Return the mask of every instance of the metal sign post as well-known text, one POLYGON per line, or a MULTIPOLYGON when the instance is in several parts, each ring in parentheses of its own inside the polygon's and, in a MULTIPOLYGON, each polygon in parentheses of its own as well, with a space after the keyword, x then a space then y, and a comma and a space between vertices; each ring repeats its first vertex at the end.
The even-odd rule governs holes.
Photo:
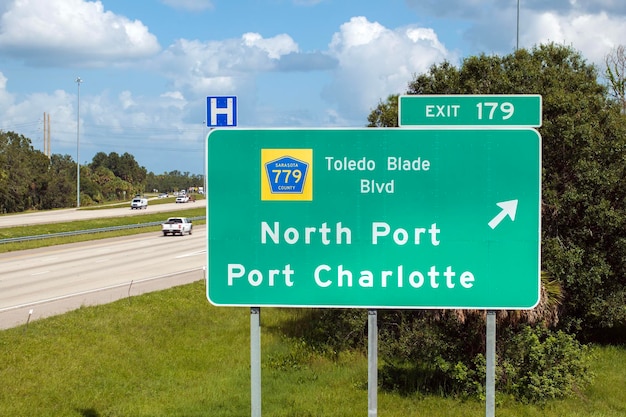
POLYGON ((495 417, 495 374, 496 360, 495 356, 496 344, 496 311, 488 309, 486 319, 486 398, 486 417, 495 417))
POLYGON ((378 377, 378 335, 377 310, 371 309, 368 312, 368 417, 377 417, 377 399, 378 377))
POLYGON ((262 406, 261 391, 261 344, 260 321, 260 307, 250 307, 250 340, 251 362, 251 417, 261 417, 262 406))

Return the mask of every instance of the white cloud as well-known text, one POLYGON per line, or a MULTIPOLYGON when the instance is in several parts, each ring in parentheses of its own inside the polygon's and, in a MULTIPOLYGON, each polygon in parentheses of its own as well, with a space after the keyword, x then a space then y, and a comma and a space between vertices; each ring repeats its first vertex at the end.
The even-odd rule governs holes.
POLYGON ((325 97, 338 105, 340 115, 349 119, 360 120, 363 125, 368 112, 390 94, 405 93, 408 83, 414 74, 426 71, 431 65, 444 59, 451 60, 451 56, 432 29, 413 26, 391 30, 376 22, 370 22, 364 17, 355 17, 342 25, 339 32, 335 33, 329 46, 331 55, 338 59, 339 65, 334 72, 334 79, 325 91, 325 97))
MULTIPOLYGON (((1 71, 0 74, 0 112, 6 116, 6 112, 11 104, 14 102, 14 95, 9 93, 7 90, 7 79, 1 71)), ((1 125, 0 128, 1 130, 1 125)))
POLYGON ((620 44, 626 39, 626 16, 610 16, 603 12, 596 15, 571 13, 566 15, 560 15, 550 12, 544 12, 536 15, 529 21, 522 37, 523 45, 533 45, 541 43, 553 42, 570 45, 580 52, 590 62, 600 65, 604 63, 604 57, 611 49, 620 44))
POLYGON ((562 0, 546 2, 545 0, 522 0, 520 7, 524 10, 531 10, 538 13, 547 12, 555 12, 559 14, 567 14, 573 12, 581 14, 595 14, 604 11, 614 14, 626 13, 626 3, 622 0, 562 0))
MULTIPOLYGON (((349 125, 364 124, 369 111, 390 94, 406 92, 407 84, 415 73, 424 71, 433 64, 451 56, 432 29, 412 26, 391 30, 376 22, 370 22, 364 17, 356 17, 343 24, 330 40, 329 49, 322 54, 301 52, 297 44, 290 36, 283 34, 267 38, 257 33, 244 33, 241 38, 205 42, 180 39, 165 50, 155 63, 155 67, 167 76, 174 90, 186 92, 190 97, 208 93, 246 95, 245 101, 251 108, 255 109, 257 85, 261 77, 282 71, 292 73, 314 71, 329 73, 331 80, 321 94, 327 101, 326 121, 331 124, 353 120, 349 125)), ((263 110, 259 108, 247 119, 253 125, 258 118, 266 122, 270 118, 260 115, 263 110)), ((308 114, 308 109, 288 108, 289 113, 298 117, 308 114)), ((319 115, 317 120, 302 123, 312 125, 321 122, 319 115)))
POLYGON ((355 47, 368 44, 384 35, 388 30, 376 22, 369 22, 365 17, 361 16, 359 17, 354 17, 348 22, 343 24, 340 29, 341 31, 334 34, 330 46, 330 50, 337 50, 341 49, 346 50, 355 47))
MULTIPOLYGON (((80 115, 81 122, 80 137, 82 161, 89 160, 95 152, 104 150, 108 153, 113 148, 119 153, 128 152, 133 153, 156 152, 160 149, 176 148, 181 142, 191 142, 192 149, 202 150, 202 145, 198 142, 201 136, 194 133, 200 130, 202 119, 198 118, 197 125, 192 126, 185 120, 189 112, 189 102, 179 93, 169 92, 156 96, 135 95, 129 91, 124 91, 112 98, 105 92, 86 95, 81 90, 80 115), (191 136, 190 131, 194 132, 191 136)), ((72 153, 75 147, 76 133, 76 96, 68 96, 66 100, 67 114, 59 116, 52 112, 53 126, 69 126, 63 130, 53 132, 53 141, 60 145, 52 152, 59 153, 63 147, 66 152, 72 153)), ((145 160, 138 160, 143 165, 145 160)))
POLYGON ((166 74, 176 89, 211 91, 215 93, 232 93, 237 91, 250 89, 256 77, 261 73, 275 70, 279 59, 298 50, 297 44, 287 35, 279 35, 269 38, 264 38, 256 33, 246 33, 239 39, 228 39, 221 41, 202 42, 197 40, 188 40, 180 39, 168 47, 155 62, 155 67, 166 74))
POLYGON ((136 106, 136 102, 134 100, 130 91, 126 90, 119 94, 119 100, 122 106, 122 109, 127 110, 132 107, 136 106))
MULTIPOLYGON (((539 44, 553 42, 570 46, 581 53, 590 62, 602 66, 605 56, 614 47, 623 43, 626 36, 626 16, 617 14, 609 14, 602 12, 596 14, 584 13, 573 9, 564 13, 553 11, 523 11, 520 17, 519 32, 520 30, 519 46, 523 48, 531 48, 539 44)), ((475 22, 472 28, 466 32, 466 36, 473 44, 473 50, 489 53, 507 54, 513 51, 516 44, 516 15, 510 11, 502 10, 486 19, 475 22)))
MULTIPOLYGON (((508 54, 515 48, 515 1, 475 0, 452 0, 458 7, 443 2, 408 0, 416 7, 432 8, 454 19, 455 25, 429 20, 433 28, 418 24, 401 27, 389 27, 365 17, 354 17, 340 26, 334 34, 319 33, 329 47, 311 51, 301 51, 296 40, 285 33, 269 37, 252 31, 238 37, 216 40, 177 40, 160 53, 157 41, 144 24, 104 10, 101 1, 71 0, 0 0, 0 51, 36 65, 111 65, 151 57, 144 73, 157 85, 112 93, 81 89, 81 150, 111 147, 132 153, 169 147, 181 148, 177 143, 192 142, 189 153, 201 148, 206 95, 235 94, 240 98, 240 121, 256 126, 363 126, 371 109, 390 94, 404 92, 415 74, 423 73, 433 64, 446 59, 454 63, 459 59, 442 40, 453 36, 471 44, 466 53, 508 54)), ((592 13, 590 9, 566 4, 588 4, 581 0, 565 0, 546 3, 531 0, 522 2, 520 47, 531 47, 536 43, 553 41, 571 45, 596 63, 615 45, 626 39, 626 17, 617 13, 592 13)), ((53 152, 73 153, 76 145, 76 94, 57 91, 53 94, 11 94, 11 81, 0 72, 0 113, 15 126, 29 121, 46 111, 51 112, 53 127, 53 152)), ((205 0, 192 1, 160 0, 175 7, 212 7, 212 2, 205 0)), ((609 0, 590 0, 597 7, 607 2, 607 10, 617 11, 623 3, 609 0)), ((291 0, 296 4, 313 6, 318 0, 291 0)), ((41 137, 38 123, 29 137, 41 137)), ((110 88, 126 88, 120 80, 110 88)))
MULTIPOLYGON (((623 44, 626 37, 626 2, 622 0, 524 0, 520 2, 519 17, 519 47, 531 48, 539 43, 554 42, 570 46, 579 51, 589 61, 596 64, 602 64, 604 55, 617 45, 623 44)), ((414 8, 422 15, 431 13, 445 25, 449 19, 457 19, 461 24, 464 40, 468 42, 467 55, 473 55, 480 53, 493 54, 507 54, 512 52, 517 44, 517 2, 496 0, 452 0, 444 2, 438 1, 406 0, 410 7, 414 8)))
POLYGON ((100 1, 92 2, 81 0, 20 0, 12 3, 0 18, 0 50, 33 65, 54 65, 109 66, 113 64, 150 56, 158 52, 160 48, 156 37, 138 20, 133 21, 105 10, 100 1))
POLYGON ((326 73, 332 78, 320 94, 327 102, 326 113, 306 122, 302 117, 310 114, 309 109, 292 107, 276 111, 282 113, 286 111, 305 125, 317 125, 322 122, 334 125, 342 123, 363 125, 370 110, 392 93, 403 93, 413 75, 424 71, 434 63, 446 59, 454 58, 440 41, 433 29, 413 26, 390 30, 377 22, 370 22, 364 17, 356 17, 343 24, 330 40, 328 51, 313 53, 299 51, 298 45, 290 36, 283 34, 268 38, 256 33, 245 33, 238 39, 202 42, 197 40, 180 39, 165 50, 155 63, 155 67, 166 75, 174 91, 184 91, 191 99, 208 93, 244 95, 247 104, 253 113, 246 119, 252 124, 259 124, 258 120, 274 120, 265 114, 269 110, 258 107, 257 84, 262 77, 284 71, 289 73, 310 72, 326 73))
POLYGON ((201 11, 215 8, 211 0, 161 0, 162 3, 176 9, 180 9, 190 11, 201 11))
POLYGON ((205 42, 180 39, 166 49, 158 58, 155 63, 156 70, 162 72, 170 81, 175 89, 186 89, 195 88, 206 91, 226 92, 235 85, 235 79, 249 76, 241 65, 242 59, 239 43, 231 40, 222 42, 205 42))
MULTIPOLYGON (((31 139, 35 148, 42 148, 43 126, 43 112, 47 111, 50 116, 51 122, 56 126, 76 126, 76 117, 71 104, 71 96, 62 90, 56 90, 52 94, 40 93, 27 94, 21 101, 15 101, 13 96, 0 88, 0 112, 3 116, 0 126, 1 130, 18 132, 31 139)), ((65 146, 73 142, 73 147, 76 147, 76 134, 74 129, 73 140, 65 134, 54 130, 54 144, 65 146)), ((59 149, 53 149, 53 153, 60 153, 59 149)))
POLYGON ((279 59, 281 56, 298 51, 298 46, 291 37, 285 34, 278 35, 272 38, 264 39, 259 33, 249 33, 243 34, 242 38, 245 45, 252 48, 256 47, 266 52, 269 58, 274 59, 279 59))
POLYGON ((171 91, 161 94, 161 98, 162 97, 170 98, 175 100, 180 101, 184 100, 184 98, 183 94, 179 91, 171 91))

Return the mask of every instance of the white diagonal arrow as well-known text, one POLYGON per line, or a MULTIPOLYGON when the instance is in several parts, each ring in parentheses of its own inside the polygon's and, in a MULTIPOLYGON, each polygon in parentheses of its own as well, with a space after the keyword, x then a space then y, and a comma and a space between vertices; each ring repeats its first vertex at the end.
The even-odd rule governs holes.
POLYGON ((494 229, 497 227, 506 216, 509 216, 512 221, 514 222, 518 203, 518 200, 512 200, 496 203, 502 210, 488 223, 491 228, 494 229))

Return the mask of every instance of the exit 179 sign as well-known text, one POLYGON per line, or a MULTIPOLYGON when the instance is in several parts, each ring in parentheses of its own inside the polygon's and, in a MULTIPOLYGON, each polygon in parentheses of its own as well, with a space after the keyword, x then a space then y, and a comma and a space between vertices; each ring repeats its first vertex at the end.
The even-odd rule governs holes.
POLYGON ((488 128, 495 127, 541 127, 542 100, 540 95, 406 95, 399 97, 399 126, 423 126, 432 127, 441 126, 446 128, 475 126, 488 128))
POLYGON ((535 306, 540 296, 540 136, 535 130, 316 129, 217 129, 207 135, 208 299, 216 305, 306 307, 526 309, 535 306))

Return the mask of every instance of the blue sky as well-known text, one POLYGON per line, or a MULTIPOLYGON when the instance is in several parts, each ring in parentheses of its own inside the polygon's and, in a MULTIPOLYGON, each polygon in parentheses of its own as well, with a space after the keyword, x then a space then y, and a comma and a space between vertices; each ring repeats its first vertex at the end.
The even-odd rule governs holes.
MULTIPOLYGON (((465 57, 482 53, 504 55, 513 51, 517 41, 517 0, 126 0, 0 0, 0 130, 17 132, 31 139, 35 148, 43 150, 43 112, 50 114, 52 153, 67 154, 76 160, 78 89, 77 76, 83 80, 80 86, 80 163, 90 162, 95 152, 131 153, 140 165, 157 174, 174 170, 199 174, 203 172, 207 96, 237 95, 239 107, 238 125, 244 127, 365 127, 369 112, 390 94, 403 93, 413 76, 444 60, 457 64, 465 57)), ((520 0, 519 47, 530 47, 546 41, 569 45, 580 51, 587 60, 602 69, 605 55, 618 45, 626 43, 626 2, 621 0, 520 0)))

